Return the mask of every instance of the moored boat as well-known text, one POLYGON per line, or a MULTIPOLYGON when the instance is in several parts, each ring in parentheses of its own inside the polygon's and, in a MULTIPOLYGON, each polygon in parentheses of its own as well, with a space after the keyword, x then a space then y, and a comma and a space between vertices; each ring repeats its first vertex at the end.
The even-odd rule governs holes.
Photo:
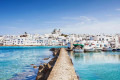
POLYGON ((105 47, 104 46, 103 51, 111 51, 114 50, 110 47, 105 47))
POLYGON ((112 51, 117 51, 116 47, 115 49, 114 47, 112 51))
POLYGON ((120 48, 119 48, 117 49, 116 50, 116 51, 120 51, 120 48))
POLYGON ((84 51, 87 52, 92 52, 96 50, 93 48, 85 48, 84 51))
POLYGON ((74 52, 84 52, 84 49, 73 49, 74 52))
POLYGON ((84 45, 80 44, 73 44, 74 48, 73 49, 74 52, 84 52, 84 48, 83 50, 84 45))
POLYGON ((100 52, 98 51, 102 51, 102 48, 95 48, 95 51, 100 52))

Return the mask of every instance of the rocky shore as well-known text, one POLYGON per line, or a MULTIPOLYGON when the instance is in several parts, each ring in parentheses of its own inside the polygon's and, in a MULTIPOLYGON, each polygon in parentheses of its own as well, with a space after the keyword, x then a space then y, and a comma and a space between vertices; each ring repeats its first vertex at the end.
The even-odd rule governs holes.
MULTIPOLYGON (((48 77, 57 59, 59 55, 60 49, 58 48, 52 48, 49 50, 53 52, 54 59, 53 57, 48 63, 44 63, 44 64, 39 66, 38 73, 36 79, 37 80, 47 80, 48 77)), ((44 58, 44 60, 50 59, 48 58, 44 58)))

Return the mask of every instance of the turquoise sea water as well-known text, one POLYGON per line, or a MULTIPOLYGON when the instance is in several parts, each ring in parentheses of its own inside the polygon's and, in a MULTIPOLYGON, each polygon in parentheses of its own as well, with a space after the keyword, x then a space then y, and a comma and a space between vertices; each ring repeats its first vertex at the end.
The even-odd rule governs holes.
MULTIPOLYGON (((15 80, 35 80, 36 74, 37 76, 37 70, 39 69, 34 69, 32 65, 30 64, 34 64, 35 66, 39 66, 40 64, 47 63, 53 56, 52 57, 52 52, 48 50, 53 47, 46 46, 48 47, 40 46, 41 47, 35 46, 20 47, 16 46, 16 47, 14 46, 10 47, 12 46, 8 46, 6 47, 0 47, 0 80, 8 80, 6 79, 15 80), (47 59, 50 55, 50 59, 48 60, 42 60, 47 57, 47 59)), ((56 47, 57 49, 57 46, 56 47)))
POLYGON ((120 80, 120 52, 104 52, 88 53, 77 53, 69 52, 70 57, 71 57, 76 71, 80 78, 80 80, 120 80))

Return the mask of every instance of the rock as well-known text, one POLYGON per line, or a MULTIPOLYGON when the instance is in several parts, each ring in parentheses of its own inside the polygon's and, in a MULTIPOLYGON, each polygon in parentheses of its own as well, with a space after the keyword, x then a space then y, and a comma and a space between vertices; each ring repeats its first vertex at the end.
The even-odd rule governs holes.
POLYGON ((48 71, 47 72, 45 75, 45 80, 47 80, 47 78, 48 78, 51 71, 52 70, 48 71))
POLYGON ((33 65, 35 64, 30 64, 33 65))
POLYGON ((44 74, 42 73, 40 74, 38 74, 36 78, 36 80, 46 80, 44 78, 44 74))
POLYGON ((72 59, 70 59, 70 60, 73 66, 73 64, 72 59))
POLYGON ((51 48, 50 51, 55 51, 55 48, 51 48))
POLYGON ((48 63, 47 65, 48 69, 52 68, 52 66, 48 63))
MULTIPOLYGON (((36 80, 47 80, 47 78, 48 78, 51 71, 58 57, 58 52, 59 50, 54 48, 50 49, 55 53, 53 53, 54 57, 55 58, 53 58, 47 63, 43 63, 43 65, 40 65, 38 70, 38 74, 37 75, 36 80)), ((44 60, 47 60, 51 57, 47 58, 44 58, 44 60)))
POLYGON ((78 75, 77 78, 79 80, 80 79, 78 75))
POLYGON ((52 67, 49 63, 46 65, 45 64, 43 71, 42 69, 42 73, 46 74, 48 71, 51 71, 52 67))
POLYGON ((53 56, 56 56, 57 54, 57 52, 53 52, 53 56))
POLYGON ((44 60, 47 60, 51 57, 47 58, 44 58, 44 60))
POLYGON ((44 67, 43 65, 40 65, 38 71, 40 73, 43 71, 44 67))
POLYGON ((33 68, 37 68, 37 66, 33 66, 33 68))
POLYGON ((53 66, 55 62, 52 60, 48 63, 53 66))
POLYGON ((54 57, 53 59, 49 61, 49 63, 52 67, 54 65, 57 59, 57 57, 54 57))
POLYGON ((45 66, 41 65, 40 64, 39 69, 41 69, 45 66))
POLYGON ((43 63, 44 68, 47 64, 48 63, 43 63))

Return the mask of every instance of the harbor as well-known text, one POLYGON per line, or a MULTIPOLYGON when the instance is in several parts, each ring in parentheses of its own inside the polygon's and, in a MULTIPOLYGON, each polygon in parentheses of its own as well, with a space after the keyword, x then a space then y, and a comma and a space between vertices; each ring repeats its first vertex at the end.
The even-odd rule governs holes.
POLYGON ((67 49, 65 50, 69 51, 80 52, 94 52, 107 51, 120 51, 120 47, 118 48, 113 48, 108 44, 103 44, 103 45, 99 43, 96 43, 96 45, 93 41, 93 43, 86 43, 88 44, 84 43, 68 43, 67 49))
POLYGON ((0 80, 120 80, 120 0, 0 0, 0 80))
MULTIPOLYGON (((62 34, 60 29, 55 29, 50 34, 44 34, 44 35, 34 34, 34 35, 26 33, 22 35, 4 35, 4 36, 0 36, 0 51, 1 51, 0 57, 3 59, 1 60, 2 66, 0 68, 1 71, 3 67, 5 67, 5 70, 1 73, 2 76, 1 77, 0 79, 8 80, 7 79, 14 80, 14 79, 26 80, 26 79, 35 80, 56 80, 56 79, 68 80, 71 78, 76 80, 83 80, 87 78, 89 80, 88 78, 92 79, 88 75, 91 75, 91 74, 89 74, 87 75, 88 77, 83 76, 82 72, 85 74, 87 74, 87 73, 85 73, 79 69, 83 69, 81 65, 83 65, 83 64, 79 65, 80 68, 76 68, 77 65, 80 64, 79 61, 73 61, 77 59, 79 60, 80 59, 81 63, 82 63, 87 60, 87 58, 83 58, 86 57, 86 55, 92 55, 94 56, 95 55, 95 59, 97 57, 98 60, 100 57, 103 57, 103 60, 107 60, 105 59, 107 57, 103 56, 103 53, 104 55, 108 55, 108 56, 112 54, 113 55, 117 56, 116 58, 118 60, 117 65, 119 66, 119 60, 118 57, 120 52, 120 35, 119 34, 115 34, 115 35, 105 35, 105 34, 101 34, 101 35, 88 35, 88 34, 62 34), (15 70, 12 70, 12 71, 7 69, 9 69, 7 62, 3 62, 6 61, 5 54, 2 54, 3 51, 5 53, 8 54, 8 56, 7 56, 8 60, 8 63, 13 63, 13 61, 15 61, 16 65, 13 64, 10 67, 15 67, 16 66, 16 68, 12 68, 15 69, 15 70), (60 52, 58 51, 56 56, 56 52, 53 51, 48 51, 51 50, 51 48, 57 49, 56 48, 62 48, 60 52), (5 77, 5 74, 3 74, 4 73, 4 71, 8 70, 8 76, 5 77), (17 63, 18 62, 21 63, 22 65, 18 67, 18 65, 21 65, 17 63), (62 53, 62 57, 60 59, 59 56, 61 56, 62 53), (67 62, 64 63, 63 60, 67 62), (71 66, 71 67, 66 67, 66 66, 71 66), (18 67, 18 70, 16 70, 16 68, 18 67), (64 75, 66 75, 66 77, 63 77, 64 75), (15 57, 12 54, 16 55, 15 57), (100 54, 96 56, 96 54, 100 54), (13 57, 9 57, 9 55, 13 57), (32 58, 32 56, 36 56, 32 58), (31 61, 31 59, 34 61, 31 61), (78 64, 75 63, 78 62, 78 64), (14 71, 14 73, 11 72, 14 71), (75 76, 72 76, 72 75, 75 75, 75 76), (63 48, 65 48, 64 50, 63 48), (7 51, 9 51, 8 53, 7 51), (34 53, 33 51, 35 51, 34 53), (60 53, 60 55, 58 53, 60 53), (17 58, 16 56, 18 56, 17 58), (25 61, 24 63, 23 61, 25 61), (79 71, 81 71, 80 73, 79 71), (70 69, 67 69, 70 68, 70 69)), ((92 74, 92 77, 95 77, 95 75, 92 74)), ((111 64, 114 64, 110 62, 110 66, 111 64)), ((88 57, 88 59, 92 57, 88 57)), ((89 68, 85 68, 85 69, 89 69, 89 68)), ((115 75, 116 75, 116 72, 115 72, 115 75)), ((118 77, 118 80, 119 80, 119 77, 118 77)), ((101 75, 98 75, 101 76, 103 78, 101 75)), ((93 56, 92 58, 94 58, 93 56)), ((109 60, 109 58, 107 58, 109 60)), ((111 58, 110 60, 112 60, 111 58)), ((94 61, 92 61, 94 63, 94 61)), ((105 75, 108 74, 107 73, 105 75)), ((113 58, 113 57, 110 57, 113 58)), ((89 66, 89 65, 86 65, 89 66)), ((106 65, 106 63, 105 64, 106 65)), ((110 68, 112 70, 112 69, 110 68)), ((97 73, 95 72, 97 74, 97 73)))

